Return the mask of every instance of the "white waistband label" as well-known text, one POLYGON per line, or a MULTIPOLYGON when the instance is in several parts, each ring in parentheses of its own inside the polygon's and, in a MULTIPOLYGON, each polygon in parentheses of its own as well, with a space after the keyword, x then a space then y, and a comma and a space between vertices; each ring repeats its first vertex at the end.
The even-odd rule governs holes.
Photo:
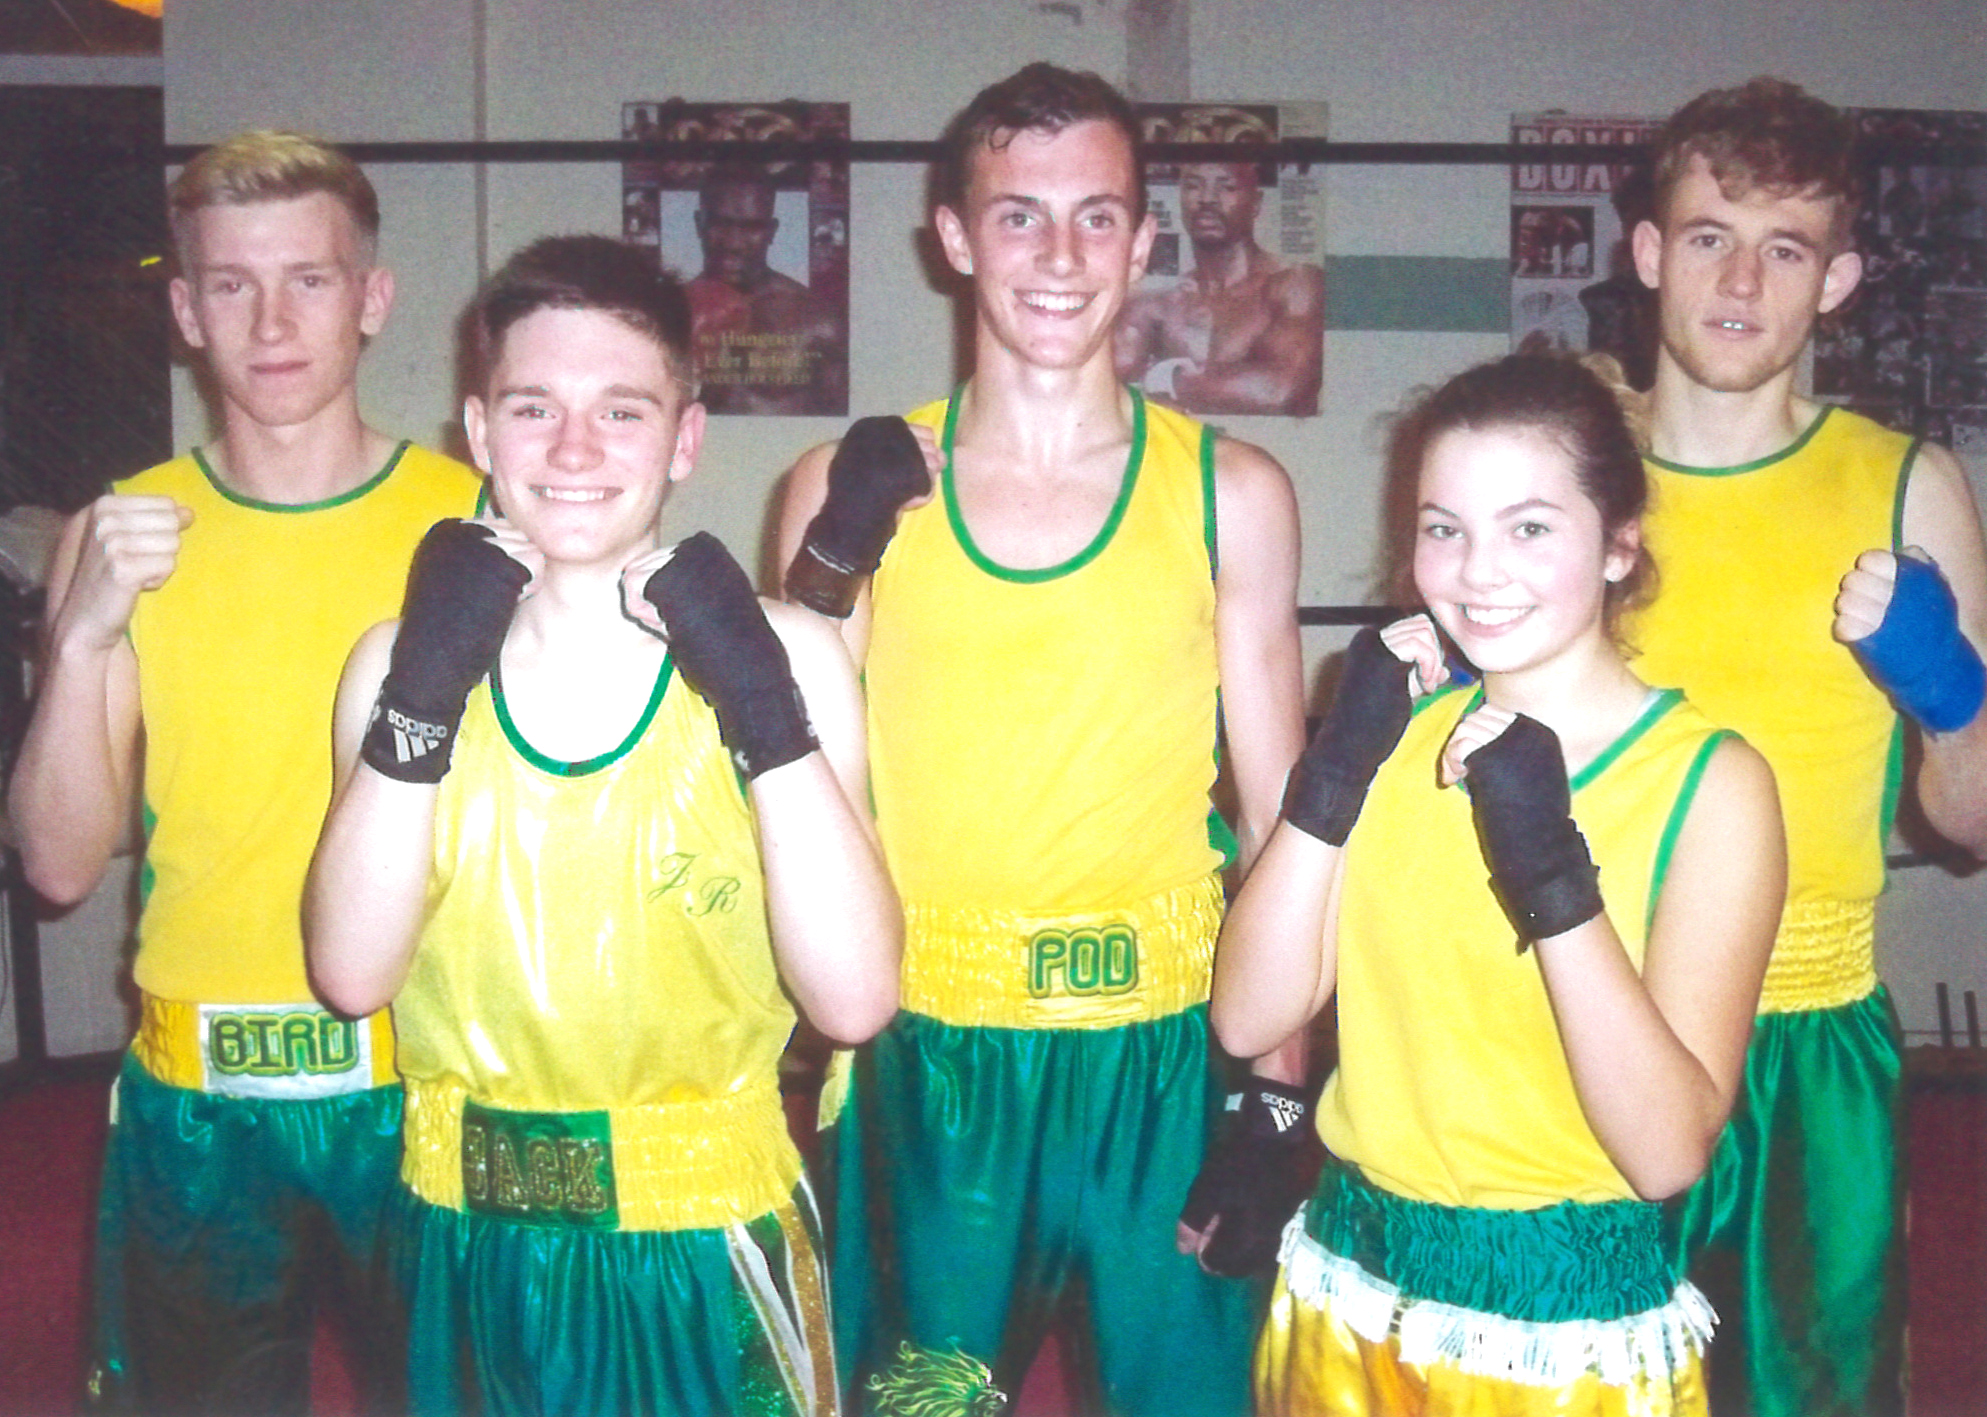
POLYGON ((326 1097, 367 1090, 373 1086, 372 1031, 367 1021, 343 1020, 314 1005, 200 1005, 198 1012, 204 1089, 211 1093, 242 1097, 295 1100, 326 1097))

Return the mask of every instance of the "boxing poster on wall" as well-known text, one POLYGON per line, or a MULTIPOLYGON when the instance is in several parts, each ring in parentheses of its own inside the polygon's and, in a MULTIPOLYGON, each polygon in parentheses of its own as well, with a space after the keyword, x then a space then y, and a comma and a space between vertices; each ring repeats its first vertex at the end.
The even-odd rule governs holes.
POLYGON ((1147 164, 1148 202, 1159 229, 1146 277, 1134 291, 1116 330, 1115 353, 1120 377, 1188 413, 1314 415, 1319 411, 1324 321, 1322 173, 1311 166, 1249 162, 1247 149, 1288 137, 1325 137, 1326 106, 1315 104, 1141 104, 1136 107, 1147 142, 1211 142, 1235 145, 1235 162, 1147 164))
POLYGON ((625 238, 656 249, 661 264, 684 278, 691 305, 703 401, 713 414, 846 415, 848 411, 849 172, 847 161, 764 161, 751 158, 748 142, 848 138, 849 106, 841 103, 693 103, 673 100, 623 104, 624 139, 740 142, 738 161, 631 161, 623 167, 625 238))
POLYGON ((1856 113, 1862 140, 1872 150, 1854 242, 1864 264, 1861 284, 1844 308, 1819 326, 1814 347, 1813 388, 1817 398, 1851 407, 1901 431, 1924 435, 1978 461, 1987 459, 1987 113, 1862 110, 1856 113), (1885 145, 1933 149, 1938 161, 1894 162, 1882 154, 1885 145))
MULTIPOLYGON (((1628 238, 1635 225, 1649 215, 1652 183, 1644 162, 1554 162, 1547 160, 1513 166, 1510 240, 1512 347, 1519 351, 1603 351, 1617 357, 1634 388, 1647 389, 1653 383, 1656 336, 1654 296, 1636 276, 1628 238)), ((1587 117, 1555 112, 1513 117, 1512 142, 1521 145, 1643 145, 1652 139, 1662 119, 1613 116, 1587 117)))

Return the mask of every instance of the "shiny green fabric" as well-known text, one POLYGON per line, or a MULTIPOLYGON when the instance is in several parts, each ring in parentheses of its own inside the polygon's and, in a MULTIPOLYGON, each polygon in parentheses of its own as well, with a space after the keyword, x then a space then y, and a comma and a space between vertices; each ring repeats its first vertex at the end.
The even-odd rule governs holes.
MULTIPOLYGON (((770 1214, 729 1231, 717 1229, 603 1232, 529 1225, 429 1205, 402 1187, 389 1202, 388 1247, 407 1313, 409 1407, 419 1417, 525 1417, 540 1414, 670 1414, 681 1417, 791 1417, 799 1411, 780 1375, 770 1341, 736 1275, 732 1244, 756 1246, 772 1276, 786 1284, 793 1268, 817 1264, 819 1229, 804 1189, 794 1197, 808 1233, 808 1254, 790 1254, 780 1223, 770 1214)), ((788 1308, 799 1306, 794 1293, 781 1291, 788 1308)))
POLYGON ((1626 1201, 1592 1204, 1566 1202, 1530 1211, 1461 1208, 1406 1199, 1370 1185, 1351 1165, 1330 1160, 1306 1214, 1306 1229, 1322 1246, 1399 1288, 1404 1299, 1432 1301, 1533 1323, 1620 1319, 1669 1304, 1677 1286, 1677 1274, 1664 1251, 1659 1208, 1651 1203, 1626 1201))
POLYGON ((1083 1412, 1239 1414, 1249 1411, 1249 1363, 1260 1290, 1246 1282, 1212 1277, 1175 1249, 1175 1222, 1202 1157, 1221 1090, 1210 1069, 1205 1006, 1168 1017, 1121 1028, 1079 1031, 960 1028, 907 1012, 859 1055, 851 1095, 832 1135, 837 1185, 834 1272, 839 1347, 857 1387, 907 1340, 930 1353, 965 1353, 991 1367, 995 1384, 1012 1398, 1060 1304, 1072 1319, 1074 1378, 1097 1389, 1078 1404, 1083 1412))
POLYGON ((1904 1301, 1902 1150, 1899 1143, 1901 1053, 1898 1027, 1887 991, 1839 1009, 1761 1016, 1749 1051, 1739 1101, 1706 1174, 1672 1213, 1675 1250, 1722 1318, 1711 1356, 1711 1394, 1715 1412, 1763 1417, 1829 1417, 1833 1414, 1896 1414, 1900 1412, 1904 1301))
POLYGON ((243 1099, 166 1086, 128 1056, 118 1080, 101 1193, 96 1263, 96 1350, 91 1386, 100 1409, 154 1412, 304 1413, 308 1406, 309 1356, 317 1307, 326 1301, 342 1312, 362 1404, 394 1406, 399 1369, 389 1293, 371 1267, 384 1205, 396 1182, 402 1091, 397 1085, 309 1101, 243 1099))

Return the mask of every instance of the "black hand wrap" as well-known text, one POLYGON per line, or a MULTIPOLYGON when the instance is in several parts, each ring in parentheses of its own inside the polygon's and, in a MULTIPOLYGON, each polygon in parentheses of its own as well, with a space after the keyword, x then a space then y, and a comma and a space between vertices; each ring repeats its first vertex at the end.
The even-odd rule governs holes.
POLYGON ((1479 836, 1497 895, 1523 943, 1561 934, 1603 913, 1604 905, 1598 886, 1598 874, 1584 839, 1570 815, 1570 789, 1559 741, 1553 731, 1538 721, 1519 714, 1508 728, 1467 758, 1467 779, 1479 836))
POLYGON ((437 784, 448 771, 454 741, 469 693, 495 663, 530 571, 498 546, 489 527, 451 518, 429 529, 413 556, 399 629, 361 749, 362 760, 384 775, 405 782, 437 784))
POLYGON ((745 573, 718 539, 701 531, 680 542, 670 560, 650 576, 641 593, 661 617, 677 669, 714 710, 722 737, 740 771, 749 778, 798 759, 818 749, 784 646, 771 627, 745 573))
POLYGON ((1284 795, 1283 816, 1292 825, 1331 845, 1343 846, 1359 814, 1374 774, 1398 743, 1413 709, 1408 687, 1411 666, 1388 650, 1375 628, 1363 628, 1350 643, 1341 680, 1330 711, 1290 774, 1284 795))
POLYGON ((931 491, 931 478, 923 453, 905 420, 894 415, 861 418, 847 430, 829 466, 825 502, 809 525, 786 577, 787 600, 836 619, 849 616, 863 581, 874 573, 896 526, 897 514, 906 501, 931 491))
POLYGON ((1230 1098, 1229 1111, 1192 1186, 1180 1219, 1197 1232, 1219 1221, 1200 1258, 1207 1270, 1224 1276, 1240 1276, 1266 1269, 1275 1264, 1282 1230, 1314 1187, 1324 1154, 1311 1124, 1310 1106, 1303 1090, 1267 1079, 1251 1078, 1247 1090, 1230 1098))

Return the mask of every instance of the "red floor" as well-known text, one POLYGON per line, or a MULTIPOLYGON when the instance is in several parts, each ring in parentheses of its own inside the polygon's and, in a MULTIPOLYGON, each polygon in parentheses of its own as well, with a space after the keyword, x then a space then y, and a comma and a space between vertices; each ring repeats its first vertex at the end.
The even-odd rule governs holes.
POLYGON ((1987 1412, 1987 1087, 1977 1069, 1971 1083, 1919 1084, 1913 1094, 1909 1120, 1910 1208, 1908 1357, 1910 1417, 1980 1417, 1987 1412))
POLYGON ((100 1083, 57 1083, 25 1089, 0 1099, 0 1414, 51 1414, 75 1412, 83 1378, 86 1266, 106 1120, 106 1087, 100 1083))

